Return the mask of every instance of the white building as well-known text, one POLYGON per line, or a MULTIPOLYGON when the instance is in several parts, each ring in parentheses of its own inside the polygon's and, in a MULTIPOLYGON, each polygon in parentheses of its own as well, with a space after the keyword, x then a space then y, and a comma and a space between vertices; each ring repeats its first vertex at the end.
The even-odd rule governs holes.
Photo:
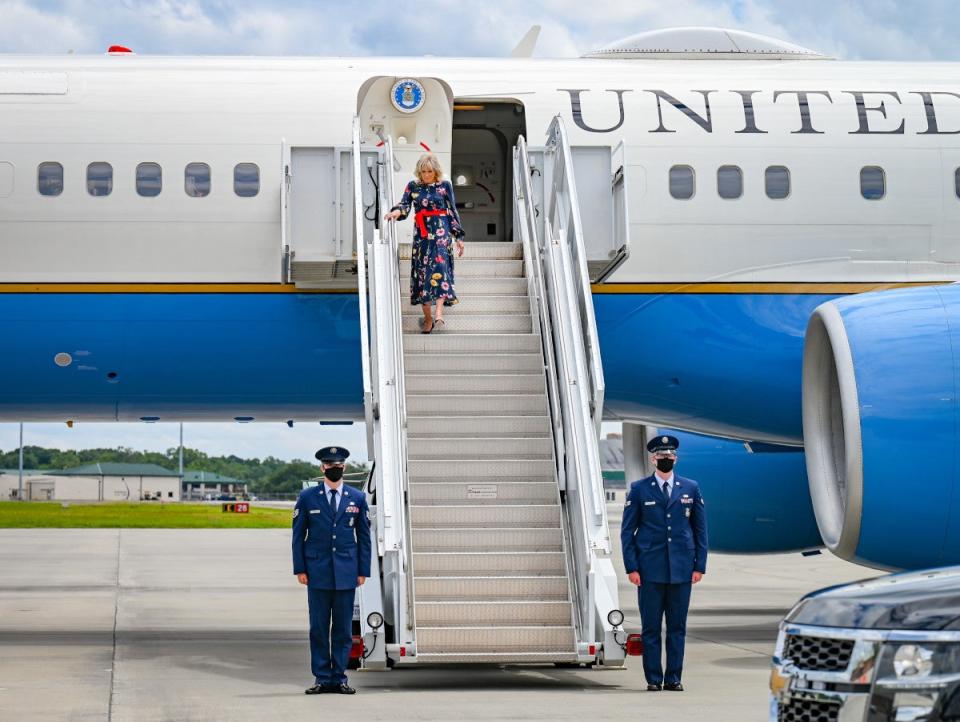
MULTIPOLYGON (((35 501, 135 501, 148 500, 181 501, 181 486, 179 474, 154 464, 96 463, 65 470, 25 470, 23 478, 24 499, 35 501)), ((19 474, 17 470, 1 470, 0 475, 0 497, 4 500, 16 499, 19 483, 19 474)))

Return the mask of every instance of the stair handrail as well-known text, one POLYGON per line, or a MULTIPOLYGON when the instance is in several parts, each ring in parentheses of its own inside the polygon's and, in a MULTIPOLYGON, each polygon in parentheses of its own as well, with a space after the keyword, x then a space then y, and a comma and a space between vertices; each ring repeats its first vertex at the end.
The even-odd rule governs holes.
MULTIPOLYGON (((389 576, 395 575, 394 594, 386 594, 386 601, 390 602, 398 642, 413 645, 415 625, 413 605, 411 548, 406 500, 407 485, 406 414, 400 299, 398 244, 394 223, 373 218, 373 233, 367 234, 362 197, 360 120, 355 117, 353 131, 355 214, 354 220, 357 245, 357 262, 364 400, 368 447, 375 461, 371 472, 377 495, 377 552, 384 557, 384 584, 390 586, 389 576), (400 639, 408 631, 408 638, 400 639)), ((393 151, 392 141, 388 136, 380 147, 377 170, 375 214, 380 214, 384 205, 392 204, 394 189, 392 165, 393 151)))
POLYGON ((362 177, 361 176, 361 140, 360 119, 355 116, 353 122, 353 131, 352 144, 354 157, 353 170, 354 206, 354 230, 357 261, 358 294, 360 329, 362 378, 366 428, 371 429, 374 422, 373 415, 373 396, 370 357, 370 329, 368 319, 369 310, 367 284, 367 240, 365 232, 362 177))
MULTIPOLYGON (((554 325, 551 317, 555 312, 548 296, 548 286, 544 277, 546 272, 536 219, 537 215, 530 172, 531 164, 525 139, 521 134, 516 143, 513 160, 515 216, 518 222, 517 226, 524 251, 524 262, 530 286, 529 293, 533 301, 533 318, 539 328, 545 368, 550 372, 557 368, 555 350, 554 325)), ((572 605, 574 626, 578 641, 586 639, 589 632, 583 623, 589 616, 585 614, 583 602, 587 593, 582 587, 576 564, 571 562, 571 556, 590 555, 589 546, 583 541, 579 553, 573 550, 571 525, 567 514, 563 514, 561 521, 565 567, 570 583, 574 585, 577 601, 572 605)), ((558 490, 566 487, 566 433, 563 422, 564 415, 557 380, 552 373, 547 373, 547 392, 558 485, 558 490)))
POLYGON ((563 240, 569 247, 573 263, 579 277, 576 288, 576 297, 583 333, 584 350, 586 354, 591 387, 590 410, 598 434, 600 433, 605 386, 587 259, 587 254, 579 203, 574 174, 574 166, 568 138, 561 115, 556 115, 548 128, 548 153, 552 153, 555 162, 552 171, 553 182, 547 210, 547 218, 552 220, 556 228, 563 231, 563 240))
MULTIPOLYGON (((387 221, 382 225, 378 248, 378 259, 381 282, 379 287, 385 307, 383 337, 390 360, 392 378, 386 383, 393 386, 393 432, 385 437, 395 448, 390 456, 395 465, 393 470, 394 506, 402 538, 395 540, 402 561, 399 591, 403 598, 398 605, 401 615, 396 629, 406 631, 408 642, 415 644, 415 600, 412 555, 412 535, 408 510, 407 426, 400 277, 399 246, 395 221, 387 221)), ((394 154, 392 137, 388 135, 383 138, 381 162, 379 162, 381 199, 379 213, 383 213, 385 208, 391 207, 396 197, 393 166, 394 154)))
MULTIPOLYGON (((536 219, 537 211, 535 205, 529 170, 531 166, 528 149, 525 139, 521 134, 517 141, 514 155, 515 211, 520 222, 519 226, 521 241, 524 247, 524 261, 533 284, 531 296, 534 300, 534 316, 540 325, 541 343, 545 356, 544 363, 547 369, 554 369, 556 364, 552 339, 554 334, 549 309, 541 248, 536 219)), ((552 409, 551 418, 556 458, 561 460, 565 454, 563 437, 561 408, 557 387, 547 380, 548 400, 552 409)), ((565 486, 562 466, 558 468, 560 487, 565 486)))
POLYGON ((555 116, 549 128, 545 160, 549 168, 546 177, 551 180, 544 225, 548 242, 554 239, 566 258, 563 287, 567 289, 568 299, 565 308, 578 311, 569 321, 578 331, 578 338, 570 349, 578 379, 588 379, 589 391, 584 394, 588 417, 593 421, 594 433, 581 440, 585 476, 578 477, 589 481, 590 509, 584 509, 586 523, 589 519, 591 542, 595 547, 609 551, 609 538, 606 519, 606 504, 603 493, 598 440, 601 429, 604 388, 604 379, 583 234, 569 142, 560 116, 555 116))

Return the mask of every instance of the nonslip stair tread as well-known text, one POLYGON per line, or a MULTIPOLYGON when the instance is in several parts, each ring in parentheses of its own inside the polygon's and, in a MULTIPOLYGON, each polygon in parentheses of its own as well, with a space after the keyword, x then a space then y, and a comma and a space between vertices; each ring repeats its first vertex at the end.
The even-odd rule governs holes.
POLYGON ((578 658, 576 653, 567 649, 553 651, 539 652, 505 652, 501 653, 485 652, 468 653, 418 652, 417 656, 421 663, 445 664, 486 664, 509 665, 544 665, 548 664, 576 662, 578 658))
POLYGON ((435 438, 437 428, 443 428, 446 439, 499 437, 505 435, 520 434, 528 438, 552 438, 550 419, 546 415, 503 416, 493 413, 489 415, 457 414, 452 408, 443 415, 408 415, 408 438, 417 438, 423 436, 435 438))

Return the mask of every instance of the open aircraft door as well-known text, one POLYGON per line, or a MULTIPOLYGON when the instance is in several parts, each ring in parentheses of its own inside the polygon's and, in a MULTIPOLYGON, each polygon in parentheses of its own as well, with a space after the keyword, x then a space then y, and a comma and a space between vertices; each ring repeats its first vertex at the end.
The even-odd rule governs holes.
POLYGON ((629 254, 628 175, 625 146, 622 142, 612 149, 608 146, 571 146, 571 153, 576 180, 590 280, 594 283, 602 283, 625 261, 629 254))
POLYGON ((290 150, 285 138, 281 142, 281 192, 280 201, 281 223, 281 254, 282 262, 281 275, 284 282, 291 282, 290 265, 289 211, 289 194, 291 182, 290 167, 290 150))
MULTIPOLYGON (((281 237, 284 280, 302 288, 340 290, 351 290, 357 287, 354 239, 354 175, 352 146, 324 146, 291 144, 284 140, 281 145, 282 182, 281 187, 281 237)), ((371 197, 373 182, 362 176, 364 196, 371 197)))

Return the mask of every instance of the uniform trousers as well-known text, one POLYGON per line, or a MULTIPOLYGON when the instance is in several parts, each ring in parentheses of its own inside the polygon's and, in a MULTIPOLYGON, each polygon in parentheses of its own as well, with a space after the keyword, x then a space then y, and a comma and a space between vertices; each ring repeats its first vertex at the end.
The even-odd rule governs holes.
POLYGON ((643 666, 647 683, 659 685, 681 683, 687 616, 692 586, 691 582, 674 584, 649 582, 643 580, 639 592, 639 605, 641 616, 643 649, 643 666), (662 629, 664 617, 666 618, 666 675, 662 665, 662 629))
POLYGON ((352 641, 352 629, 355 594, 355 589, 340 590, 308 589, 308 599, 310 631, 311 669, 318 685, 337 686, 348 683, 346 673, 352 641))

